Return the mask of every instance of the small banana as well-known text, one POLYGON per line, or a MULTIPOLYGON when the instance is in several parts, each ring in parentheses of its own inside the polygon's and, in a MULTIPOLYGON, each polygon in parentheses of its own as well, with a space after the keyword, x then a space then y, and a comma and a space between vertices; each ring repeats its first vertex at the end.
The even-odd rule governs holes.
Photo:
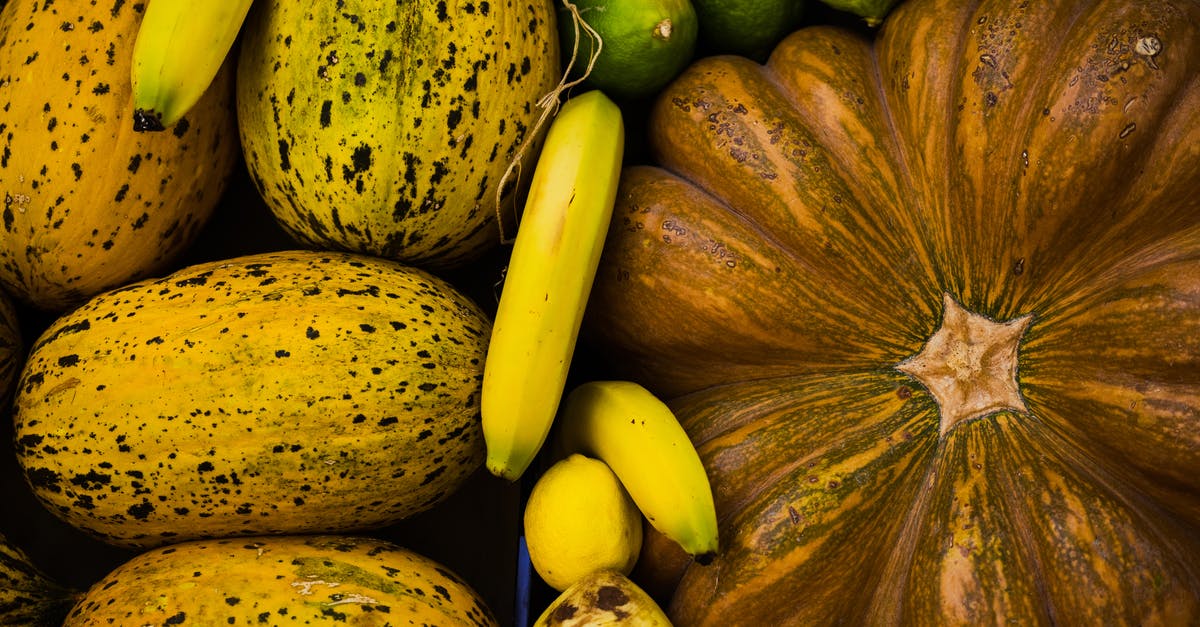
POLYGON ((179 0, 152 0, 146 7, 134 46, 131 73, 134 113, 134 128, 138 131, 160 131, 172 126, 183 117, 202 96, 214 79, 229 53, 253 0, 209 0, 198 2, 179 0))
POLYGON ((650 524, 661 533, 677 543, 700 563, 707 563, 718 550, 718 531, 714 502, 708 477, 695 447, 669 407, 641 385, 628 381, 591 381, 580 385, 568 394, 559 417, 558 452, 562 454, 579 453, 600 459, 610 466, 650 524))
POLYGON ((620 108, 597 89, 567 100, 551 123, 538 158, 497 307, 484 369, 481 396, 482 426, 487 450, 486 467, 496 476, 515 481, 524 473, 546 440, 561 399, 586 304, 611 219, 623 155, 624 127, 620 108))

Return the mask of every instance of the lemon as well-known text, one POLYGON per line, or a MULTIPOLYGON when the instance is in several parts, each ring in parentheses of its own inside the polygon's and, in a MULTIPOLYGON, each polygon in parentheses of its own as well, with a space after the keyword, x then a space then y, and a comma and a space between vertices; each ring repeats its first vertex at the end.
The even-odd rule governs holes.
POLYGON ((534 484, 524 509, 524 531, 528 553, 534 569, 548 585, 561 592, 584 577, 599 570, 610 569, 629 575, 640 553, 643 532, 641 514, 613 471, 602 461, 579 454, 573 454, 552 465, 534 484))
MULTIPOLYGON (((600 52, 587 78, 588 83, 615 99, 624 100, 638 99, 654 94, 682 71, 693 58, 699 28, 696 12, 690 0, 568 0, 559 6, 557 18, 561 45, 565 59, 570 60, 575 44, 575 24, 572 12, 565 5, 570 2, 578 9, 581 19, 597 33, 601 40, 600 52)), ((577 78, 585 71, 596 44, 580 25, 579 45, 571 76, 577 78)))
POLYGON ((692 0, 699 23, 699 40, 707 53, 730 53, 744 56, 761 61, 765 60, 771 49, 785 36, 799 27, 803 11, 803 0, 692 0))

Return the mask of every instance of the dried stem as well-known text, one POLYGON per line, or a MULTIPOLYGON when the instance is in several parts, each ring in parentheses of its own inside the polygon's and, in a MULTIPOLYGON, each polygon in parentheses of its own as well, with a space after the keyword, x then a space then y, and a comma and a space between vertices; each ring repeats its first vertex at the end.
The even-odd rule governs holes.
MULTIPOLYGON (((584 21, 578 7, 570 0, 562 0, 563 5, 570 13, 573 24, 574 34, 572 53, 557 85, 539 99, 538 104, 542 111, 532 130, 524 139, 502 176, 496 189, 496 212, 501 244, 510 244, 516 238, 505 235, 502 210, 504 191, 510 179, 515 176, 519 181, 524 156, 528 149, 537 139, 543 126, 558 110, 561 104, 561 94, 583 82, 589 76, 604 44, 598 32, 584 21), (578 79, 568 80, 579 54, 581 29, 595 45, 585 70, 578 79)), ((514 208, 514 218, 519 226, 520 212, 514 208)))

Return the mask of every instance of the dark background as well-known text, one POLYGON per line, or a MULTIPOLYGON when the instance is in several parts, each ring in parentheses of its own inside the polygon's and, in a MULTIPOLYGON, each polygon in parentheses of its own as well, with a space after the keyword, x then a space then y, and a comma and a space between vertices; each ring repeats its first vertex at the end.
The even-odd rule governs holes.
MULTIPOLYGON (((521 534, 520 511, 526 495, 546 462, 539 461, 518 484, 500 480, 480 469, 460 491, 432 510, 390 527, 365 533, 397 542, 444 564, 468 581, 483 597, 504 626, 514 624, 521 598, 528 602, 527 617, 530 623, 557 594, 533 574, 530 581, 518 591, 519 538, 521 534)), ((133 555, 134 551, 108 546, 67 525, 48 512, 32 495, 16 462, 12 445, 12 419, 6 406, 0 426, 0 496, 0 531, 52 579, 82 591, 133 555)), ((196 242, 170 270, 195 263, 297 247, 276 223, 251 183, 243 163, 239 165, 218 207, 196 242)), ((501 247, 471 266, 441 275, 493 314, 508 247, 501 247)), ((626 164, 654 162, 645 144, 647 113, 651 100, 621 102, 626 124, 626 164)), ((831 23, 870 33, 859 20, 809 0, 802 26, 831 23)), ((572 369, 568 385, 604 376, 605 368, 582 339, 572 369)), ((27 347, 53 319, 49 314, 19 307, 20 326, 27 347)), ((698 57, 713 52, 700 47, 698 57)))

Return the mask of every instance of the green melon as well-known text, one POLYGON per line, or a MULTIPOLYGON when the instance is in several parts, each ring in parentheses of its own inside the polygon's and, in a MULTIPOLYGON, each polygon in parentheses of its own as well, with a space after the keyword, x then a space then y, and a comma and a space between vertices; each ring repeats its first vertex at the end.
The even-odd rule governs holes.
MULTIPOLYGON (((422 0, 400 3, 365 0, 312 4, 262 0, 251 10, 239 59, 237 97, 244 156, 258 189, 282 227, 302 244, 383 256, 421 266, 445 268, 461 265, 499 242, 497 191, 509 165, 525 143, 535 138, 540 98, 554 88, 559 77, 558 43, 551 1, 509 2, 422 0)), ((528 178, 536 145, 524 152, 528 178)))

